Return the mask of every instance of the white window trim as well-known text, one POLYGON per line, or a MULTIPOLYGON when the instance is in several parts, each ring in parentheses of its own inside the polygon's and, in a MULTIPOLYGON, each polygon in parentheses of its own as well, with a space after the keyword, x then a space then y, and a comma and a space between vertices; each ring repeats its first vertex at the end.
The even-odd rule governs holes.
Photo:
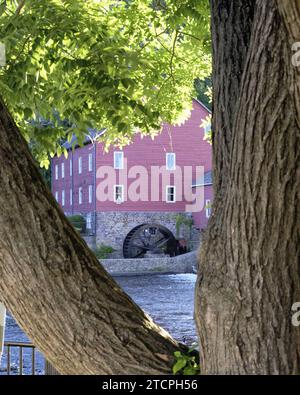
POLYGON ((114 154, 114 169, 119 170, 123 170, 124 168, 124 152, 122 151, 115 151, 114 154), (121 165, 119 168, 117 165, 117 155, 120 155, 120 153, 122 157, 121 160, 121 165))
POLYGON ((89 164, 89 172, 93 171, 93 155, 91 152, 89 155, 89 160, 88 158, 89 164))
POLYGON ((73 204, 73 191, 71 188, 70 190, 69 194, 70 192, 69 198, 70 202, 70 206, 74 205, 73 204))
POLYGON ((211 123, 207 124, 204 126, 204 135, 206 136, 210 133, 212 128, 211 123))
POLYGON ((62 206, 65 206, 65 190, 62 190, 62 206))
POLYGON ((169 203, 176 203, 176 186, 172 185, 167 185, 166 188, 166 202, 169 203), (174 188, 174 200, 169 200, 169 188, 174 188))
POLYGON ((209 199, 207 199, 205 205, 206 214, 206 218, 210 218, 212 211, 211 204, 211 200, 209 199), (211 207, 208 207, 209 206, 211 207))
POLYGON ((55 198, 57 202, 59 201, 59 197, 58 192, 57 190, 55 193, 55 198))
POLYGON ((166 153, 166 170, 171 171, 177 170, 176 169, 176 154, 174 153, 166 153), (174 166, 171 168, 168 167, 168 156, 170 156, 174 157, 174 166))
POLYGON ((123 203, 124 201, 124 185, 118 184, 116 185, 114 185, 114 202, 118 204, 123 203), (118 201, 116 198, 117 187, 118 189, 120 186, 122 193, 121 201, 118 201))
POLYGON ((61 164, 61 176, 63 180, 65 177, 65 166, 64 162, 62 163, 61 164))
POLYGON ((88 199, 90 205, 91 204, 93 203, 93 185, 89 185, 88 189, 89 201, 88 199))
POLYGON ((78 160, 78 174, 82 174, 82 157, 79 157, 78 160))
POLYGON ((58 165, 55 165, 55 178, 57 181, 59 177, 59 173, 58 175, 59 171, 58 165))
POLYGON ((92 213, 88 213, 86 217, 86 228, 90 230, 91 228, 92 230, 92 213))
POLYGON ((80 206, 83 202, 83 191, 82 187, 79 187, 78 192, 78 202, 80 206))

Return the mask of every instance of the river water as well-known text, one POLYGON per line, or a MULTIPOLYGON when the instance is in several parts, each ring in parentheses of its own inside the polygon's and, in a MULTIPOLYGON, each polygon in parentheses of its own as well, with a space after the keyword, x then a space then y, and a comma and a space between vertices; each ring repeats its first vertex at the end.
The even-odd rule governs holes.
MULTIPOLYGON (((145 276, 123 277, 116 277, 115 279, 132 298, 139 305, 160 325, 170 332, 174 338, 189 345, 196 341, 196 331, 193 317, 194 305, 194 291, 196 275, 192 274, 180 274, 178 275, 157 275, 145 276)), ((12 341, 25 342, 29 341, 25 334, 20 329, 12 317, 8 314, 6 326, 6 333, 5 337, 6 341, 12 341)), ((36 374, 43 374, 44 370, 44 360, 41 354, 37 352, 36 361, 36 374)), ((31 351, 24 352, 23 360, 24 362, 24 372, 28 374, 30 372, 31 360, 31 351)), ((18 374, 17 367, 19 363, 19 358, 18 351, 12 351, 12 374, 18 374)), ((5 374, 6 358, 5 354, 0 369, 0 374, 5 374)))

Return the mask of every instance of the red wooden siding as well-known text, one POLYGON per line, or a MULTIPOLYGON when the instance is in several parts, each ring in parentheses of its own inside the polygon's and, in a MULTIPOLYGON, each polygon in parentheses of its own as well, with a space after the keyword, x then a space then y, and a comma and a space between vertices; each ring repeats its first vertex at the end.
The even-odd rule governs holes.
MULTIPOLYGON (((148 185, 148 201, 132 201, 128 200, 120 204, 110 201, 95 201, 96 191, 103 179, 99 177, 99 169, 104 166, 110 166, 113 170, 114 162, 114 152, 120 149, 111 149, 108 153, 104 152, 102 143, 89 144, 70 153, 68 159, 55 157, 52 161, 52 194, 59 193, 59 201, 61 205, 61 192, 65 189, 65 205, 63 209, 66 213, 77 212, 84 213, 94 211, 123 211, 178 212, 184 212, 187 203, 185 199, 170 204, 165 201, 165 191, 161 177, 155 186, 156 191, 159 187, 159 201, 151 201, 151 194, 150 175, 152 166, 166 166, 166 153, 176 153, 176 166, 183 170, 184 166, 193 166, 193 173, 190 180, 185 180, 189 189, 194 192, 191 187, 197 176, 195 172, 196 166, 204 166, 204 173, 212 169, 212 152, 211 145, 204 141, 204 130, 200 125, 210 112, 198 102, 193 100, 193 108, 190 118, 183 124, 179 126, 164 125, 162 133, 153 140, 149 137, 142 138, 138 135, 131 144, 123 149, 124 157, 127 162, 128 171, 135 166, 144 166, 149 176, 148 185), (88 156, 91 152, 95 156, 93 162, 93 171, 88 171, 88 156), (93 203, 88 202, 88 185, 93 185, 93 203), (61 162, 65 162, 65 179, 61 178, 61 162), (82 175, 78 171, 78 157, 82 157, 82 175), (79 206, 79 190, 81 186, 83 193, 83 203, 79 206), (55 179, 55 165, 59 165, 59 179, 55 179), (73 177, 70 176, 69 168, 71 159, 73 163, 73 177), (73 206, 70 205, 70 189, 73 189, 73 206)), ((207 221, 200 214, 194 217, 198 227, 205 227, 207 221)), ((116 169, 116 184, 125 184, 120 178, 125 171, 116 169)), ((212 191, 209 186, 204 194, 212 197, 212 191)), ((126 178, 128 188, 134 180, 126 178)), ((174 177, 171 177, 170 185, 174 184, 174 177)), ((205 216, 205 208, 201 211, 205 216)))

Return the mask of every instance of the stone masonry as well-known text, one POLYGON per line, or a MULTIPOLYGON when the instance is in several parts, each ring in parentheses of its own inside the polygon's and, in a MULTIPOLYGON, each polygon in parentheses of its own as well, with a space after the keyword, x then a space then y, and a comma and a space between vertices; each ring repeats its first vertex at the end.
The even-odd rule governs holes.
MULTIPOLYGON (((98 212, 96 222, 96 245, 104 244, 112 247, 117 250, 122 250, 124 240, 129 232, 138 225, 152 223, 161 225, 167 227, 177 238, 176 231, 176 216, 179 214, 175 212, 98 212)), ((179 236, 189 240, 190 238, 189 231, 182 226, 179 236)), ((184 213, 188 218, 192 216, 188 213, 184 213)))

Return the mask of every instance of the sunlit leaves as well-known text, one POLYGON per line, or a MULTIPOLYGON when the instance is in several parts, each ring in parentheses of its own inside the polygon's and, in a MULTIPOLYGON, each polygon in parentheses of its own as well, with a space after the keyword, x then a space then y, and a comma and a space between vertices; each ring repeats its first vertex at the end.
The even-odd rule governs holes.
POLYGON ((27 0, 21 12, 16 16, 16 1, 7 1, 7 7, 0 15, 0 41, 5 43, 7 52, 7 67, 0 69, 0 81, 1 93, 27 138, 33 141, 43 164, 48 153, 60 153, 60 143, 74 132, 82 142, 88 127, 108 130, 104 135, 107 144, 127 144, 136 132, 155 134, 164 120, 171 123, 180 122, 190 107, 195 77, 205 78, 210 72, 209 14, 207 1, 167 0, 155 4, 149 0, 101 0, 27 0), (47 128, 38 126, 39 117, 52 121, 47 128), (68 120, 68 126, 62 126, 53 113, 59 114, 60 120, 68 120))

